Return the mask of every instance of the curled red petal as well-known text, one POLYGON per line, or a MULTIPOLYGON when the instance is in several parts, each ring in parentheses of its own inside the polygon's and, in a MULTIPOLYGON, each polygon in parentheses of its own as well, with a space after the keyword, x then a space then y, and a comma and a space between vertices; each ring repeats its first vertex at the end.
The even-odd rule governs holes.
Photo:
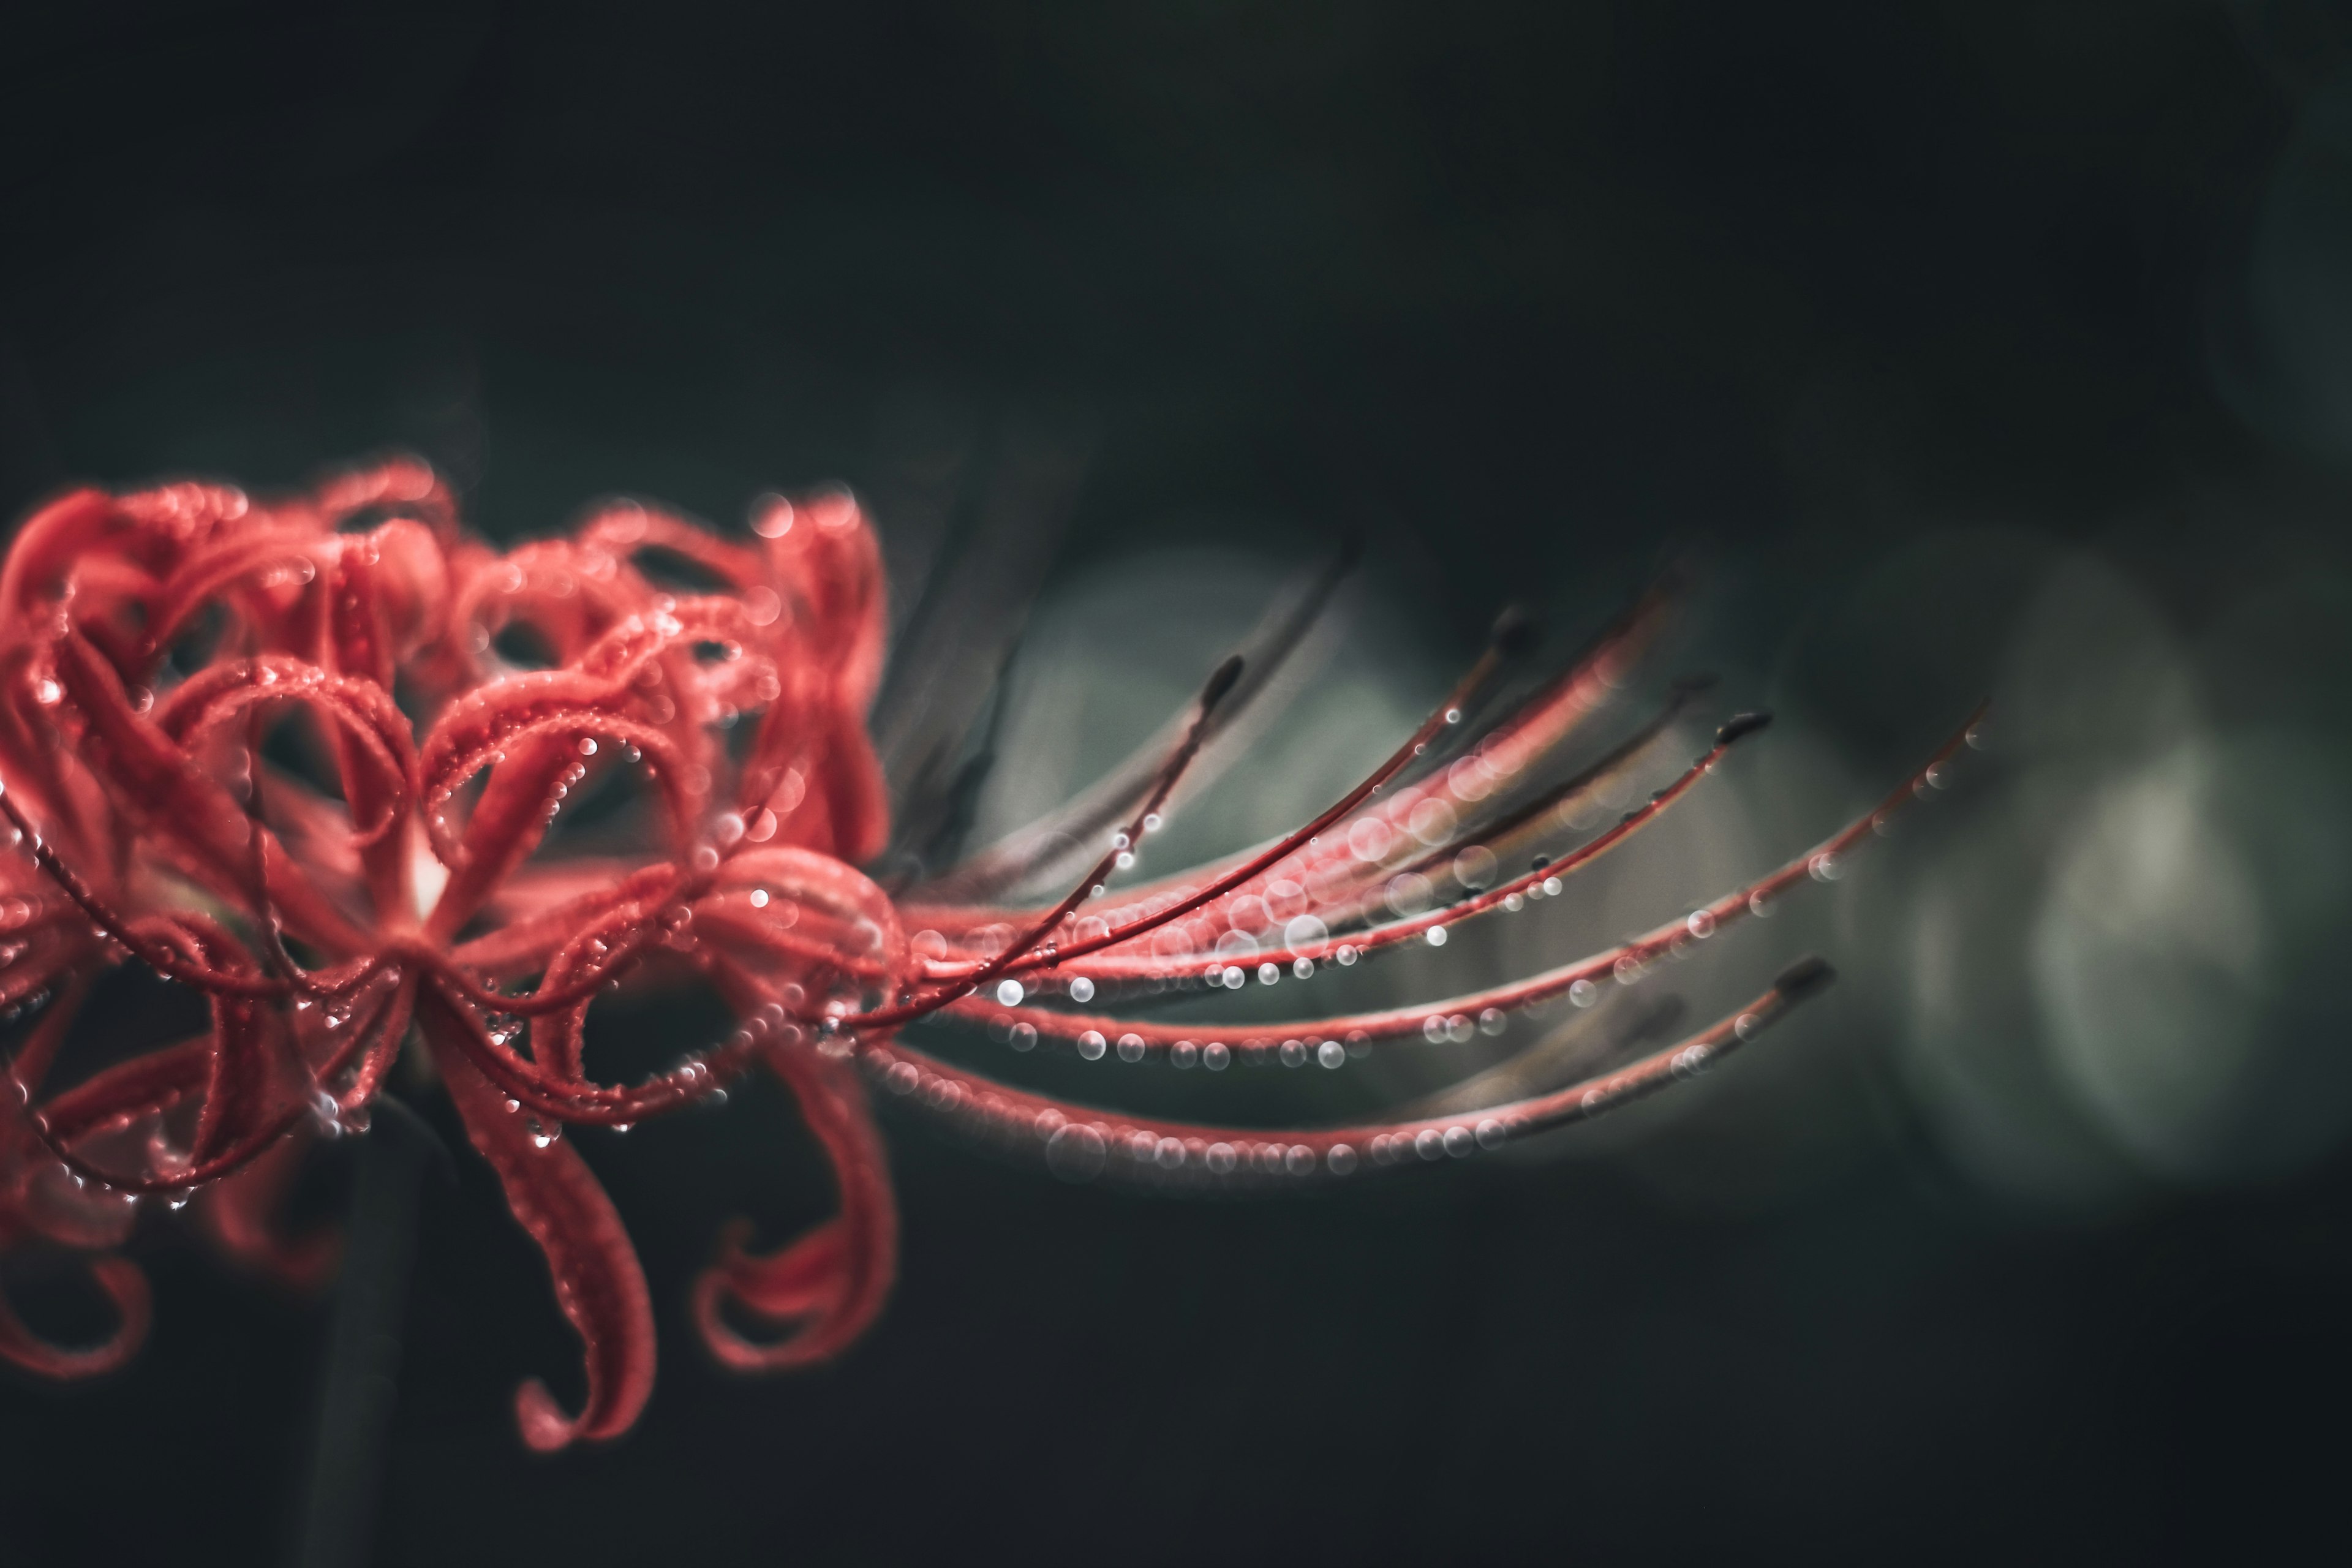
POLYGON ((332 1274, 340 1254, 340 1240, 332 1229, 320 1229, 298 1237, 287 1236, 280 1226, 281 1210, 311 1140, 299 1131, 277 1142, 246 1166, 204 1189, 197 1204, 199 1220, 213 1244, 240 1266, 264 1275, 296 1291, 309 1292, 321 1288, 332 1274))
POLYGON ((506 1099, 481 1073, 456 1036, 466 1026, 453 1015, 459 1005, 429 986, 420 998, 418 1016, 447 1089, 472 1141, 496 1172, 514 1215, 539 1246, 550 1265, 559 1304, 583 1342, 587 1394, 581 1412, 569 1415, 538 1379, 525 1382, 517 1392, 516 1408, 522 1438, 535 1451, 555 1451, 576 1440, 607 1440, 628 1430, 653 1390, 656 1356, 651 1304, 642 1268, 614 1208, 576 1151, 562 1141, 539 1147, 520 1114, 509 1110, 506 1099))
POLYGON ((730 1366, 744 1371, 777 1371, 812 1364, 837 1354, 862 1335, 882 1309, 895 1279, 898 1220, 884 1149, 862 1086, 848 1065, 794 1049, 776 1049, 767 1057, 773 1069, 792 1087, 835 1172, 841 1206, 836 1216, 773 1254, 756 1256, 742 1249, 749 1228, 739 1222, 722 1236, 719 1258, 696 1280, 691 1307, 710 1352, 730 1366), (725 1318, 730 1306, 791 1331, 780 1341, 756 1342, 738 1331, 725 1318))
POLYGON ((78 1348, 58 1346, 32 1332, 0 1293, 0 1358, 37 1375, 64 1381, 109 1373, 125 1363, 143 1343, 152 1320, 152 1291, 143 1272, 135 1265, 116 1256, 103 1255, 90 1258, 89 1266, 94 1281, 111 1302, 118 1319, 113 1332, 97 1345, 78 1348))

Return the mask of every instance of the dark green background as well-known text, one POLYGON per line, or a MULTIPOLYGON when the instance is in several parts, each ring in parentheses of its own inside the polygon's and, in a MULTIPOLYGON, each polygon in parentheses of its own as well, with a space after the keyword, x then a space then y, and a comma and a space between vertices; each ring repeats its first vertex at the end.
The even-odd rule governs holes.
MULTIPOLYGON (((1651 4, 649 6, 85 5, 0 20, 0 512, 64 484, 200 470, 268 487, 390 444, 420 449, 462 480, 475 522, 501 536, 551 529, 590 495, 626 489, 731 521, 757 490, 845 478, 893 518, 971 507, 1024 440, 1084 457, 1060 572, 1182 541, 1258 545, 1299 560, 1352 525, 1420 644, 1465 649, 1501 598, 1532 595, 1587 625, 1677 542, 1714 562, 1727 647, 1768 665, 1780 628, 1928 522, 1990 519, 2101 546, 2187 620, 2240 576, 2324 558, 2346 494, 2322 370, 2265 382, 2280 325, 2249 302, 2265 205, 2352 46, 2343 12, 2309 3, 1651 4)), ((684 1332, 679 1298, 720 1216, 751 1206, 781 1229, 823 1212, 822 1176, 774 1106, 739 1106, 592 1146, 639 1239, 662 1313, 662 1383, 641 1427, 614 1447, 536 1461, 512 1437, 513 1380, 571 1364, 541 1270, 468 1155, 462 1191, 429 1199, 385 1496, 384 1563, 1662 1560, 2282 1560, 2340 1532, 2351 1165, 2221 1194, 2168 1190, 2093 1224, 2046 1224, 1979 1194, 1897 1117, 1873 1157, 1831 1185, 1738 1218, 1679 1210, 1607 1165, 1457 1169, 1310 1202, 1197 1205, 1066 1188, 893 1124, 907 1229, 903 1283, 881 1327, 838 1367, 768 1384, 717 1373, 684 1332)), ((159 1224, 137 1248, 158 1279, 158 1329, 137 1366, 99 1388, 0 1384, 0 1562, 257 1562, 282 1551, 324 1317, 230 1278, 159 1224)), ((1945 722, 1888 703, 1899 668, 1865 664, 1850 710, 1832 681, 1810 693, 1854 755, 1883 770, 1945 722)), ((1873 1080, 1868 1042, 1841 1048, 1860 1095, 1873 1080)), ((2297 677, 2340 703, 2340 668, 2297 677)), ((2317 227, 2345 221, 2320 178, 2317 227)))

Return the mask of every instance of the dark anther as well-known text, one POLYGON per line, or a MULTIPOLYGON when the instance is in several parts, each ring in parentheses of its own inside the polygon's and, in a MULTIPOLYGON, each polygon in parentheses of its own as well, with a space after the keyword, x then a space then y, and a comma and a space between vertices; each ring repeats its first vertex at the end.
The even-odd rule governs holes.
POLYGON ((1550 862, 1550 856, 1539 854, 1533 857, 1531 863, 1531 870, 1540 870, 1546 868, 1550 862))
POLYGON ((1774 981, 1774 990, 1786 1001, 1792 1003, 1800 1001, 1827 987, 1835 978, 1835 972, 1826 961, 1818 956, 1807 956, 1797 961, 1781 973, 1774 981))
POLYGON ((1761 731, 1769 725, 1773 716, 1768 711, 1759 710, 1735 715, 1719 728, 1717 734, 1717 746, 1728 745, 1747 736, 1761 731))
POLYGON ((1523 606, 1515 604, 1506 607, 1496 618, 1490 635, 1491 644, 1497 652, 1507 658, 1518 658, 1533 651, 1541 640, 1541 626, 1523 606))
POLYGON ((1204 711, 1212 710, 1231 691, 1241 677, 1245 664, 1241 655, 1236 654, 1229 658, 1213 672, 1202 694, 1202 706, 1204 711))

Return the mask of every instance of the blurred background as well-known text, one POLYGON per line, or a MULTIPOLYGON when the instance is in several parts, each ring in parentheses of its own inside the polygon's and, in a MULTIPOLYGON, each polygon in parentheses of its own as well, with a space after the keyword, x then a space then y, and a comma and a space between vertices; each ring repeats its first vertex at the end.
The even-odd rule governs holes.
MULTIPOLYGON (((475 1159, 425 1201, 379 1533, 380 1563, 1436 1561, 1575 1552, 1605 1560, 2266 1560, 2329 1556, 2352 1301, 2352 1063, 2338 983, 2351 921, 2352 12, 2337 0, 1699 4, 618 6, 344 4, 26 6, 0 23, 0 511, 12 518, 61 485, 203 473, 269 489, 386 447, 419 451, 459 481, 473 525, 503 539, 554 531, 598 495, 657 497, 732 529, 758 492, 848 482, 885 532, 902 637, 937 686, 997 726, 977 837, 1027 821, 1139 742, 1341 537, 1366 542, 1294 701, 1167 838, 1168 863, 1286 826, 1386 752, 1515 597, 1540 607, 1562 653, 1677 561, 1694 573, 1685 614, 1607 730, 1692 670, 1723 679, 1689 739, 1738 706, 1782 717, 1675 820, 1557 903, 1276 1009, 1438 995, 1600 946, 1778 863, 1883 794, 1989 692, 1989 746, 1850 871, 1652 983, 1708 1017, 1808 949, 1832 956, 1845 983, 1768 1045, 1667 1099, 1535 1151, 1296 1200, 1208 1204, 1066 1186, 893 1121, 905 1272, 881 1326, 835 1367, 768 1383, 717 1372, 687 1331, 683 1289, 730 1214, 785 1236, 830 1208, 821 1163, 773 1096, 583 1143, 633 1227, 662 1310, 662 1381, 640 1427, 613 1447, 535 1460, 512 1434, 514 1381, 578 1376, 541 1266, 475 1159)), ((235 1277, 162 1223, 137 1245, 159 1288, 155 1337, 133 1368, 96 1387, 0 1383, 0 1563, 276 1561, 290 1540, 326 1316, 235 1277)), ((1261 1087, 1266 1113, 1335 1114, 1482 1067, 1518 1037, 1261 1087)), ((1123 1086, 1075 1062, 1015 1064, 972 1057, 1084 1095, 1123 1086)), ((902 687, 878 720, 887 750, 914 727, 902 687)))

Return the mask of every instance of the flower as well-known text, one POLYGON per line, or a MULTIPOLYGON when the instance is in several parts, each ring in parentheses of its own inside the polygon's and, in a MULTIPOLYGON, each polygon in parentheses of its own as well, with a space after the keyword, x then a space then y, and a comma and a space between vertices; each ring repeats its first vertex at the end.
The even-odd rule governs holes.
MULTIPOLYGON (((603 506, 566 536, 499 552, 461 531, 451 494, 425 464, 395 459, 278 502, 205 484, 65 495, 26 521, 0 569, 0 800, 18 851, 0 873, 0 1005, 37 1014, 16 1047, 0 1126, 0 1245, 31 1240, 79 1250, 119 1317, 106 1343, 76 1351, 37 1340, 0 1303, 0 1356, 53 1376, 108 1370, 134 1350, 149 1316, 142 1276, 116 1253, 143 1194, 189 1199, 230 1251, 294 1279, 331 1267, 331 1240, 282 1237, 271 1218, 310 1136, 361 1130, 404 1054, 441 1087, 545 1260, 586 1354, 586 1401, 572 1413, 534 1380, 516 1396, 522 1437, 540 1450, 625 1432, 654 1385, 654 1323, 646 1281, 618 1215, 562 1130, 630 1124, 712 1096, 755 1069, 783 1084, 831 1162, 836 1216, 772 1254, 730 1230, 692 1297, 698 1327, 719 1360, 750 1371, 812 1363, 850 1344, 880 1311, 896 1268, 896 1208, 867 1087, 1043 1159, 1056 1174, 1228 1185, 1345 1179, 1362 1166, 1456 1158, 1623 1103, 1734 1051, 1827 977, 1815 961, 1710 1028, 1612 1073, 1465 1113, 1293 1132, 1149 1122, 993 1082, 904 1041, 901 1026, 929 1017, 1103 1058, 1219 1069, 1238 1059, 1338 1066, 1382 1041, 1461 1038, 1558 996, 1580 1002, 1835 868, 1887 805, 1766 878, 1616 949, 1513 983, 1420 1007, 1214 1030, 1084 1011, 1094 998, 1307 976, 1558 892, 1562 878, 1657 820, 1763 719, 1737 717, 1675 782, 1597 837, 1503 874, 1652 749, 1694 691, 1593 768, 1555 782, 1548 760, 1631 668, 1658 616, 1648 604, 1496 721, 1470 720, 1530 635, 1512 620, 1445 702, 1360 786, 1275 845, 1154 881, 1127 879, 1202 744, 1248 692, 1239 658, 1219 668, 1170 742, 1054 822, 896 896, 859 871, 886 847, 887 797, 863 722, 883 665, 883 580, 872 529, 848 494, 763 500, 735 541, 635 501, 603 506), (601 1083, 584 1067, 585 1017, 601 994, 686 975, 717 992, 736 1020, 725 1038, 636 1084, 601 1083), (140 963, 205 998, 207 1028, 55 1087, 75 1015, 104 971, 140 963), (635 831, 549 846, 560 813, 635 784, 646 793, 635 831), (1041 908, 1003 902, 1073 833, 1097 854, 1066 897, 1041 908)), ((1912 784, 1938 781, 1956 740, 1912 784)))

